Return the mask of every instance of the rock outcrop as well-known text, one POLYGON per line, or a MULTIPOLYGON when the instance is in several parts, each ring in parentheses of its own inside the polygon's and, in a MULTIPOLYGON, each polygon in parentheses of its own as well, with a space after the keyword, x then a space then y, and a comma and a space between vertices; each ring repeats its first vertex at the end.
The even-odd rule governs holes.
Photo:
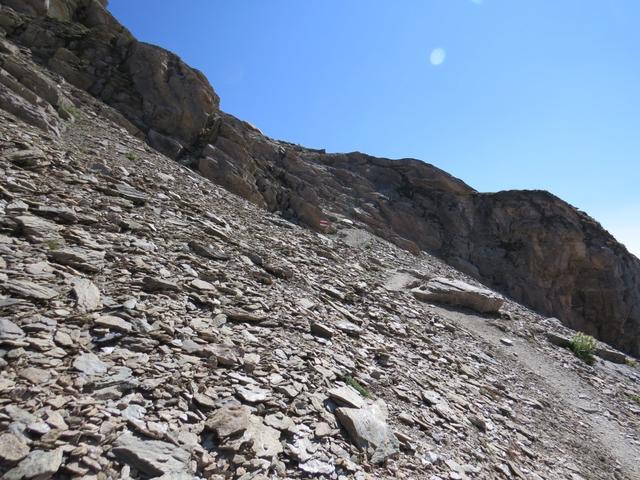
MULTIPOLYGON (((105 109, 103 113, 131 133, 145 138, 154 148, 198 170, 201 174, 256 204, 321 231, 331 227, 330 222, 361 221, 372 232, 416 254, 425 249, 497 290, 547 315, 554 315, 571 327, 582 330, 632 354, 640 355, 640 261, 621 245, 593 219, 549 193, 538 191, 511 191, 483 194, 431 165, 413 159, 393 160, 375 158, 360 153, 331 154, 269 139, 254 127, 219 110, 219 98, 202 74, 184 64, 177 56, 160 48, 139 42, 106 11, 105 3, 97 0, 0 0, 0 26, 11 41, 28 48, 38 62, 117 110, 105 109)), ((45 82, 23 77, 24 68, 15 65, 12 43, 4 41, 0 50, 0 106, 31 124, 58 134, 60 117, 72 115, 74 107, 45 82), (37 104, 56 110, 57 115, 42 114, 37 104)))
POLYGON ((481 313, 498 313, 504 301, 502 298, 490 290, 476 287, 459 280, 452 280, 437 277, 430 280, 425 284, 412 289, 412 293, 417 299, 433 303, 441 303, 456 307, 468 308, 481 313))

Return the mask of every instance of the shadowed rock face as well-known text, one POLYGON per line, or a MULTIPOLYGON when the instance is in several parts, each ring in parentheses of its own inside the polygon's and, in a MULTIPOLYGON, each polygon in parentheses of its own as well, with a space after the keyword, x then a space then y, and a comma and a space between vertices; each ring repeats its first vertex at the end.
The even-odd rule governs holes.
MULTIPOLYGON (((358 153, 331 154, 269 139, 254 127, 218 110, 220 100, 204 76, 166 50, 139 42, 105 10, 103 0, 0 0, 0 25, 10 39, 31 49, 34 58, 73 84, 116 108, 123 116, 113 119, 130 132, 147 138, 151 146, 192 166, 205 176, 257 204, 317 229, 325 228, 323 221, 347 218, 364 223, 373 232, 417 254, 422 248, 440 256, 452 265, 545 314, 556 316, 572 328, 583 330, 630 353, 640 355, 640 262, 590 217, 545 191, 510 191, 491 194, 480 193, 434 166, 410 159, 392 161, 358 153)), ((0 100, 34 124, 44 123, 37 113, 22 101, 31 94, 17 90, 13 71, 1 78, 0 100)), ((66 111, 64 98, 47 102, 60 113, 66 111)), ((11 65, 9 53, 0 50, 0 65, 11 65)), ((34 88, 39 97, 47 98, 46 87, 34 88)), ((56 125, 43 124, 38 126, 55 131, 56 125)))

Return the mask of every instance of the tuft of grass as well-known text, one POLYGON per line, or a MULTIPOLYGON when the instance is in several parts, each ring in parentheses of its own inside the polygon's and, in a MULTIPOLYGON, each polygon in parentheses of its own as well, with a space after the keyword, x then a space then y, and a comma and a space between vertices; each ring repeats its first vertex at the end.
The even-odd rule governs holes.
POLYGON ((47 240, 43 243, 48 247, 49 250, 56 250, 61 249, 63 245, 61 241, 52 239, 51 240, 47 240))
POLYGON ((639 406, 640 404, 640 395, 636 394, 628 393, 628 395, 632 401, 636 402, 639 406))
POLYGON ((366 398, 372 398, 371 393, 354 378, 349 375, 342 377, 342 381, 353 388, 361 395, 366 398))
POLYGON ((597 344, 595 339, 592 336, 579 332, 571 338, 569 348, 573 351, 575 355, 586 363, 592 365, 595 361, 594 353, 595 353, 597 344))
POLYGON ((64 117, 69 120, 79 118, 81 114, 80 110, 72 104, 66 104, 58 107, 58 112, 64 117))
POLYGON ((626 365, 627 365, 633 368, 638 368, 638 364, 639 365, 637 361, 631 358, 627 357, 627 358, 625 361, 626 365))
POLYGON ((133 152, 129 152, 126 154, 126 158, 132 161, 136 161, 139 159, 139 155, 137 153, 133 152))

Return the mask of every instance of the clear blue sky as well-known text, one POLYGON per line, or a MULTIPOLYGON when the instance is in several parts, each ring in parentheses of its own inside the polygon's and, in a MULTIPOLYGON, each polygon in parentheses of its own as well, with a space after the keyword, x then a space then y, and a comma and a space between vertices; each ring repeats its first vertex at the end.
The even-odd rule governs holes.
POLYGON ((157 44, 178 53, 186 62, 204 72, 220 96, 222 109, 256 125, 269 136, 331 151, 359 151, 392 158, 414 157, 440 166, 482 192, 510 189, 547 189, 590 214, 640 257, 640 0, 124 0, 110 0, 110 11, 141 40, 157 44))

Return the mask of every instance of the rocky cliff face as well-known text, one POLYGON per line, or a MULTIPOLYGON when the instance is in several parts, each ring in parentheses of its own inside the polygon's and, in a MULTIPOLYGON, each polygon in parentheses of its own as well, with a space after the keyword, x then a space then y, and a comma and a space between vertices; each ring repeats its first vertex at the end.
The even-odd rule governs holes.
MULTIPOLYGON (((480 193, 435 167, 416 160, 391 161, 360 154, 331 154, 269 139, 252 126, 218 110, 219 98, 201 73, 189 67, 169 51, 139 42, 106 11, 104 2, 96 0, 1 0, 0 25, 9 39, 28 48, 41 64, 115 108, 120 113, 108 112, 112 119, 135 135, 145 138, 154 148, 197 169, 200 173, 256 204, 317 229, 325 228, 325 221, 355 220, 366 224, 371 231, 418 255, 422 249, 436 254, 454 266, 547 315, 557 316, 567 325, 588 332, 632 354, 640 354, 640 261, 588 216, 546 192, 509 191, 492 194, 480 193)), ((4 91, 0 101, 31 123, 56 133, 57 126, 40 117, 8 85, 20 78, 21 67, 6 52, 1 56, 4 91)), ((44 87, 35 93, 61 116, 70 114, 62 99, 47 98, 44 87)))

